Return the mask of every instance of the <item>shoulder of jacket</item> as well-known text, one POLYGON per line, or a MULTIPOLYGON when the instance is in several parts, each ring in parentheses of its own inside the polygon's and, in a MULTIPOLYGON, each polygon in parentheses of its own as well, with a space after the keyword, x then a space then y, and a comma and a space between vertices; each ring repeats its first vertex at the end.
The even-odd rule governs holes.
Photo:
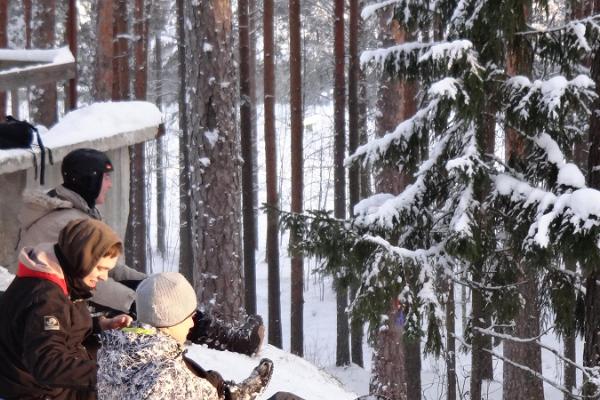
POLYGON ((54 197, 50 196, 45 192, 40 190, 26 190, 23 194, 23 200, 25 204, 28 204, 49 209, 73 208, 75 206, 69 201, 65 200, 58 197, 54 197))

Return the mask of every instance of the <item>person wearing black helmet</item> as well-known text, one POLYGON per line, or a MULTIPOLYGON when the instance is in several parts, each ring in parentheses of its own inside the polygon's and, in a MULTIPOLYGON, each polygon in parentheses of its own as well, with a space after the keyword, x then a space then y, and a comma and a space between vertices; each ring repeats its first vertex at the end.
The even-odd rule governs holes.
MULTIPOLYGON (((114 170, 113 164, 105 154, 96 149, 76 149, 66 155, 62 162, 61 170, 64 183, 47 192, 38 191, 25 193, 23 207, 19 216, 21 227, 18 249, 34 246, 46 242, 57 242, 59 231, 72 220, 86 218, 101 220, 101 215, 96 206, 104 203, 108 192, 112 186, 110 173, 114 170)), ((251 315, 240 321, 224 321, 212 313, 199 310, 194 316, 195 326, 189 333, 188 339, 197 344, 205 344, 211 348, 236 352, 251 355, 259 352, 264 338, 264 326, 261 316, 251 315)), ((111 272, 107 281, 100 282, 90 300, 96 310, 116 314, 122 312, 131 313, 135 306, 135 286, 147 276, 126 266, 120 261, 111 272)))
MULTIPOLYGON (((102 216, 96 206, 104 204, 108 192, 112 186, 111 173, 114 169, 112 162, 104 153, 94 149, 83 148, 75 150, 66 155, 62 162, 61 171, 64 183, 47 192, 38 191, 25 193, 22 209, 19 218, 21 229, 18 250, 24 247, 49 242, 57 242, 59 231, 72 220, 86 218, 102 220, 102 216)), ((105 310, 109 309, 118 312, 130 312, 135 299, 135 283, 144 279, 146 275, 126 266, 120 261, 111 273, 110 279, 99 284, 91 301, 105 310)))

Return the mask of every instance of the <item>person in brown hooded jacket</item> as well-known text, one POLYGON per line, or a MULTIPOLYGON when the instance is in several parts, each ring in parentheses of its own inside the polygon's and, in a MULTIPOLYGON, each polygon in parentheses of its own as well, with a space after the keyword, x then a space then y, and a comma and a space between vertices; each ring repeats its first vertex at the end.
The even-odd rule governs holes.
POLYGON ((61 230, 57 244, 45 243, 32 248, 26 246, 20 253, 17 274, 0 301, 0 386, 0 399, 96 399, 97 366, 94 356, 87 351, 83 344, 93 332, 127 326, 132 321, 128 315, 121 315, 110 319, 104 318, 93 320, 88 310, 86 301, 98 283, 107 279, 108 272, 115 266, 122 249, 121 239, 105 224, 93 219, 73 220, 61 230))

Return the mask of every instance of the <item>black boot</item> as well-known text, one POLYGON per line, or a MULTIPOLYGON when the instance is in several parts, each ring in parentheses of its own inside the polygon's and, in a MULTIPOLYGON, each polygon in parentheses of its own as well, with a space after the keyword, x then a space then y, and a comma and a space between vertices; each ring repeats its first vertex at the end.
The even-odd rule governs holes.
POLYGON ((237 384, 228 382, 226 392, 225 399, 230 400, 255 400, 260 394, 264 392, 272 376, 273 370, 273 363, 271 360, 264 358, 259 363, 257 367, 255 367, 249 377, 242 382, 237 384))

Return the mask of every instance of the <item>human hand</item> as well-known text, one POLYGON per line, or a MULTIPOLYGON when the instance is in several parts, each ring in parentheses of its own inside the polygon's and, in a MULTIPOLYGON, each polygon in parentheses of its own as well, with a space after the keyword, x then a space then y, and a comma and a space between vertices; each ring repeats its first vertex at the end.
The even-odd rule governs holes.
POLYGON ((105 330, 118 329, 129 326, 133 320, 132 317, 126 314, 122 314, 111 318, 100 317, 99 321, 100 329, 105 330))

